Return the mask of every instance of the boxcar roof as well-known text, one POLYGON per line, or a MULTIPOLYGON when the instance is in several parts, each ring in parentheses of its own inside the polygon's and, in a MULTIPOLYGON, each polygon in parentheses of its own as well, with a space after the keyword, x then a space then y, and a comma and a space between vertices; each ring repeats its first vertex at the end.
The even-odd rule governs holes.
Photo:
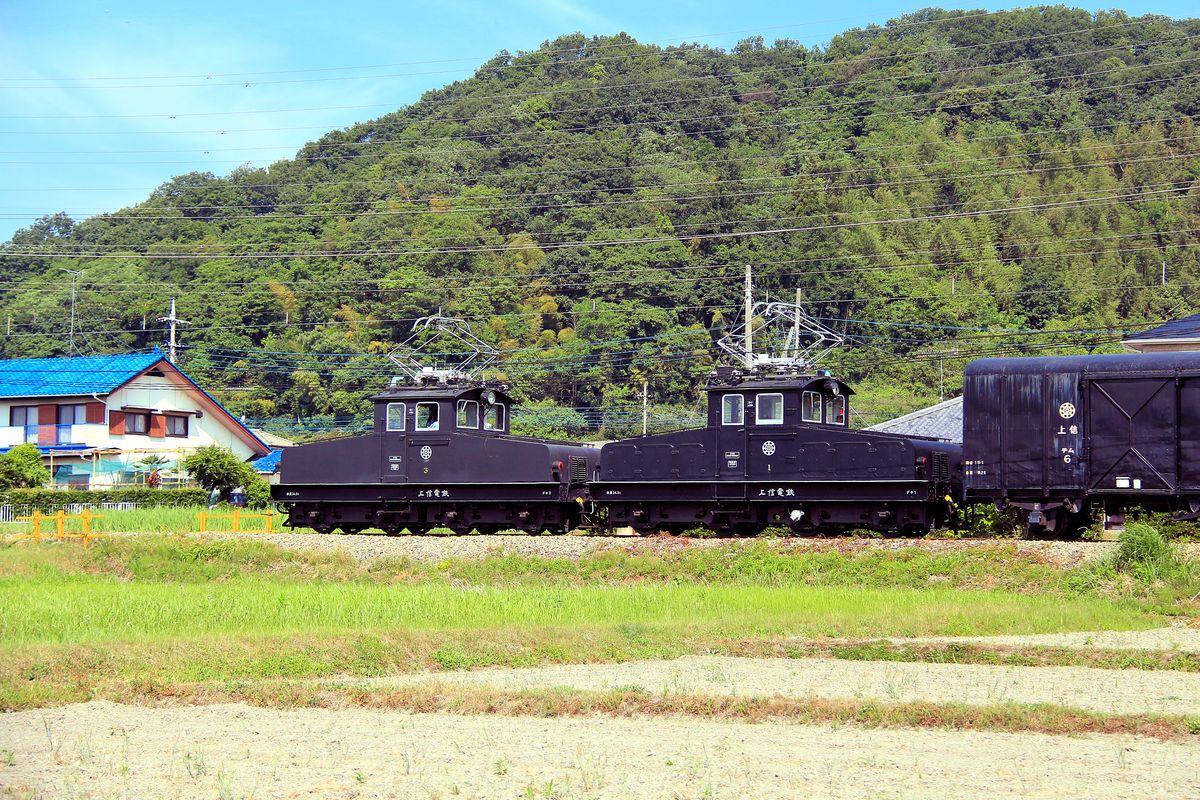
POLYGON ((1104 355, 1001 358, 978 359, 967 365, 964 375, 999 374, 1046 374, 1068 372, 1123 372, 1128 373, 1173 371, 1200 372, 1200 352, 1163 352, 1157 353, 1110 354, 1104 355))

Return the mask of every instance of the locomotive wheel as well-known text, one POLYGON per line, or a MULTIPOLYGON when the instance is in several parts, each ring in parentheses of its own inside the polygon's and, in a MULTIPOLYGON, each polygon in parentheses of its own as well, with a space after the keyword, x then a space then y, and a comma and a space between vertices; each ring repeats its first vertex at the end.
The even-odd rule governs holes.
POLYGON ((331 533, 334 529, 332 525, 322 524, 320 525, 314 525, 313 528, 314 531, 319 534, 327 534, 331 533))
POLYGON ((387 525, 381 527, 385 535, 392 536, 400 536, 404 529, 401 527, 393 525, 387 525))
POLYGON ((338 528, 341 534, 360 534, 365 528, 365 526, 359 525, 343 525, 338 528))

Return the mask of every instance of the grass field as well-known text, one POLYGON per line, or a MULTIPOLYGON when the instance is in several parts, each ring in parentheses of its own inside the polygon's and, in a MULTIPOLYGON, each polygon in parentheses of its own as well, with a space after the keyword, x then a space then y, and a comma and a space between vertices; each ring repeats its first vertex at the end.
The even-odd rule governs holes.
MULTIPOLYGON (((160 536, 104 538, 87 550, 73 543, 0 545, 0 708, 15 709, 96 697, 131 700, 210 692, 236 697, 241 683, 482 666, 667 658, 695 652, 811 656, 800 636, 864 640, 895 636, 1015 633, 1147 628, 1163 625, 1170 614, 1188 613, 1177 599, 1191 584, 1139 583, 1107 566, 1065 570, 1019 554, 1010 546, 936 554, 916 549, 887 553, 793 552, 759 543, 682 550, 678 553, 601 551, 576 559, 493 557, 432 563, 383 558, 365 566, 340 553, 296 552, 259 540, 222 541, 160 536)), ((987 660, 995 654, 965 650, 897 653, 893 648, 858 647, 835 657, 987 660)), ((1157 668, 1194 669, 1194 662, 1155 661, 1157 668)))

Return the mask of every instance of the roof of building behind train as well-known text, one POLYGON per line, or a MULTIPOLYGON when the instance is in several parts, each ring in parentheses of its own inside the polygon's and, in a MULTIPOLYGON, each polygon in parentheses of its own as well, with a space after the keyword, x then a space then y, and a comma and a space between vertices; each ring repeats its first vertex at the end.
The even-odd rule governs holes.
POLYGON ((936 404, 866 428, 864 430, 936 439, 961 444, 963 440, 963 404, 961 396, 936 404))
POLYGON ((1140 343, 1163 341, 1179 342, 1192 341, 1200 342, 1200 314, 1193 315, 1169 322, 1147 330, 1126 336, 1123 341, 1125 345, 1140 343))
POLYGON ((999 374, 1022 374, 1076 372, 1100 373, 1105 372, 1132 372, 1177 371, 1200 372, 1200 351, 1187 352, 1130 353, 1077 356, 1023 357, 979 359, 968 364, 964 371, 964 375, 999 374))

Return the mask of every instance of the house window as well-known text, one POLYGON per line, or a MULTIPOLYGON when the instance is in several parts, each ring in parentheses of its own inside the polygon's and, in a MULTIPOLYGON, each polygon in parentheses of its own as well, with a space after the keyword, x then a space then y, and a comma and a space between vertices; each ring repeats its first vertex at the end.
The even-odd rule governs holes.
POLYGON ((783 397, 782 393, 771 393, 767 394, 760 394, 756 399, 756 419, 758 425, 778 425, 783 423, 784 412, 783 397))
POLYGON ((86 424, 86 410, 87 408, 85 404, 71 404, 57 406, 57 420, 59 425, 86 424))
POLYGON ((460 429, 478 429, 479 425, 479 406, 478 402, 470 400, 459 400, 457 406, 457 427, 460 429))
POLYGON ((730 394, 722 396, 722 425, 744 425, 744 397, 740 394, 730 394))
POLYGON ((827 422, 831 424, 842 425, 846 425, 846 396, 838 395, 826 397, 826 412, 825 417, 827 422))
POLYGON ((484 417, 484 429, 494 431, 502 431, 504 427, 504 420, 505 408, 503 404, 494 404, 487 407, 484 417))
POLYGON ((802 421, 820 423, 822 419, 821 395, 817 392, 807 391, 803 393, 802 404, 802 421))
POLYGON ((13 406, 10 411, 10 426, 23 428, 24 433, 23 442, 37 442, 38 436, 38 406, 13 406))
POLYGON ((166 436, 170 437, 187 438, 189 430, 189 422, 187 416, 179 415, 165 415, 165 422, 166 436))
POLYGON ((148 434, 149 428, 149 412, 125 412, 125 434, 140 434, 144 435, 148 434))
POLYGON ((416 403, 416 413, 415 428, 419 431, 435 431, 439 429, 439 404, 435 402, 416 403))
POLYGON ((405 404, 401 403, 387 403, 386 422, 386 430, 403 432, 405 429, 405 404))

